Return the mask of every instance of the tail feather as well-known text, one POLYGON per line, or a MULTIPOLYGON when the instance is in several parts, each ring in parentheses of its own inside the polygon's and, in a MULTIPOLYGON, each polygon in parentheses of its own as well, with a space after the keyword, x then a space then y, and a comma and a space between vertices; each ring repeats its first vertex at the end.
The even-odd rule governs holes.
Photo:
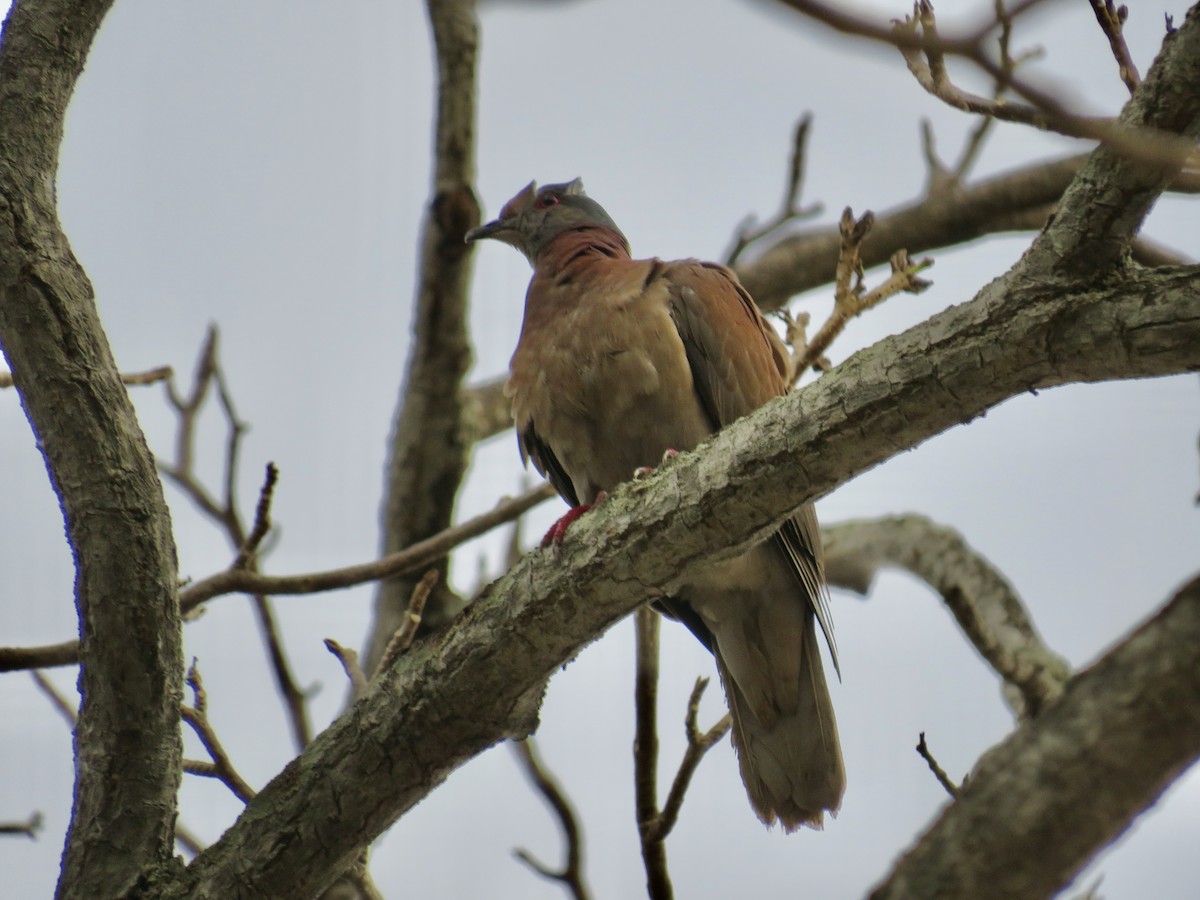
POLYGON ((734 743, 741 773, 752 807, 763 822, 770 825, 778 821, 788 833, 804 826, 821 829, 825 812, 837 814, 846 782, 832 704, 819 653, 814 618, 809 614, 803 633, 796 705, 791 710, 777 712, 768 723, 757 716, 721 654, 721 634, 716 632, 716 658, 732 714, 734 743))
POLYGON ((823 603, 819 544, 800 525, 816 526, 812 515, 797 521, 792 542, 771 541, 695 572, 675 599, 689 608, 707 630, 730 707, 739 766, 753 809, 767 825, 779 822, 789 832, 805 825, 820 829, 826 812, 837 813, 844 790, 845 776, 834 713, 819 648, 818 629, 829 632, 828 615, 819 611, 823 603))

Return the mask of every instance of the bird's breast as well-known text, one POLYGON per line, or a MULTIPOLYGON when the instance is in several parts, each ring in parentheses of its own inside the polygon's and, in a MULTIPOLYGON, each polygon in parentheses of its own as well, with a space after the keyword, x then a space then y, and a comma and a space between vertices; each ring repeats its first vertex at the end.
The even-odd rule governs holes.
POLYGON ((551 447, 585 503, 597 490, 612 490, 642 466, 657 466, 667 448, 688 451, 708 434, 708 427, 696 397, 686 353, 668 311, 666 293, 646 289, 640 279, 630 289, 580 293, 574 303, 540 316, 527 313, 521 341, 513 358, 509 389, 519 430, 532 423, 540 438, 551 447))

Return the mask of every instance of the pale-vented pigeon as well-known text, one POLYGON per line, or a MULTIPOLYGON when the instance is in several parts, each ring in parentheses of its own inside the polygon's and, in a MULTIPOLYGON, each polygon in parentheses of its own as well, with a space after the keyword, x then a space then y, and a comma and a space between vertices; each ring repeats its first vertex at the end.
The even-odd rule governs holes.
MULTIPOLYGON (((518 248, 533 265, 522 329, 507 386, 523 458, 531 461, 573 508, 590 505, 643 468, 657 465, 668 450, 689 451, 711 434, 787 390, 786 350, 731 270, 713 263, 632 259, 626 239, 602 207, 586 195, 579 179, 569 183, 525 188, 504 206, 499 218, 468 233, 467 240, 494 238, 518 248)), ((819 531, 813 508, 805 505, 768 541, 730 560, 685 573, 685 587, 657 604, 663 612, 684 622, 714 654, 733 716, 733 737, 750 803, 764 823, 779 821, 788 832, 802 825, 821 827, 824 811, 837 812, 844 789, 844 771, 835 719, 818 647, 817 626, 831 639, 819 531)))

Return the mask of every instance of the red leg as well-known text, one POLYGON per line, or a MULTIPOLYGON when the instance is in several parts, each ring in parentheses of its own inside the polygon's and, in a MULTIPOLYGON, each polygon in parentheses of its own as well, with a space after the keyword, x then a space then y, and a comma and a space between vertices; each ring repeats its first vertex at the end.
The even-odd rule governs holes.
POLYGON ((542 539, 540 546, 543 548, 551 546, 556 546, 561 544, 570 526, 585 513, 602 502, 607 496, 606 492, 600 491, 592 504, 583 504, 572 508, 555 522, 542 539))

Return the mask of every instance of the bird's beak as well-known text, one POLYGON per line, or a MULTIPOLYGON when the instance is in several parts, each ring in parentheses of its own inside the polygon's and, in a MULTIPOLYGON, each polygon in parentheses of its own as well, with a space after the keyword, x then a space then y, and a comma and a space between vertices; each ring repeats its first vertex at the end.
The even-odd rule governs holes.
POLYGON ((473 229, 466 233, 465 238, 465 242, 470 243, 483 239, 494 238, 511 227, 509 223, 499 219, 482 225, 473 229))

